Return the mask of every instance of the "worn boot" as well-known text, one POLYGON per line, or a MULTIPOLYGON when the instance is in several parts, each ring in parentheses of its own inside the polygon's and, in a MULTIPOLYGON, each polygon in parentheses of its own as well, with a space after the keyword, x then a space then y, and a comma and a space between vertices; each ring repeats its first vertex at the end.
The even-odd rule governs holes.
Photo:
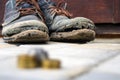
POLYGON ((4 19, 3 28, 2 32, 3 38, 5 41, 6 42, 26 42, 24 43, 29 42, 45 42, 49 40, 48 29, 44 22, 45 22, 44 19, 43 14, 40 8, 37 0, 8 0, 6 4, 5 14, 4 19))
POLYGON ((51 34, 50 35, 51 40, 58 41, 72 41, 85 42, 90 41, 95 39, 95 31, 93 30, 95 27, 94 23, 90 20, 86 18, 82 17, 71 18, 72 15, 66 10, 65 11, 67 3, 63 1, 59 2, 59 4, 57 5, 53 2, 49 0, 39 0, 39 4, 44 14, 45 18, 46 25, 47 25, 51 34), (63 9, 61 6, 63 6, 63 3, 65 5, 63 9))

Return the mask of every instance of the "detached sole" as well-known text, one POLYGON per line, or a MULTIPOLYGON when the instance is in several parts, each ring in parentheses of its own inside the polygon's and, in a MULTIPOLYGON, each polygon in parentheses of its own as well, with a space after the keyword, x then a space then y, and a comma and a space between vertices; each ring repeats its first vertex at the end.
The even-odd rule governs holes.
POLYGON ((81 29, 79 30, 74 30, 70 32, 55 32, 51 34, 50 39, 54 41, 61 41, 74 42, 87 42, 91 41, 95 39, 95 31, 94 30, 86 29, 81 29))
POLYGON ((24 31, 22 32, 9 37, 3 37, 3 38, 5 42, 14 43, 19 43, 17 42, 21 43, 25 43, 34 42, 34 43, 39 42, 45 42, 49 41, 49 36, 47 32, 45 32, 37 30, 26 30, 28 31, 24 31))

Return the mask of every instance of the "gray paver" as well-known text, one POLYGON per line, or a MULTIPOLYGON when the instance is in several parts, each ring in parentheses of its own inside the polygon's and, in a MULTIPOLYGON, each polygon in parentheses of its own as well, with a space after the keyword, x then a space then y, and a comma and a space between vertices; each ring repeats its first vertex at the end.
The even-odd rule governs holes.
MULTIPOLYGON (((116 64, 119 62, 118 60, 119 60, 120 56, 116 59, 113 58, 117 56, 120 54, 120 47, 119 40, 116 41, 118 42, 114 42, 114 40, 104 40, 106 41, 100 40, 99 39, 92 42, 85 44, 67 43, 50 42, 47 44, 22 44, 18 46, 11 47, 5 48, 0 49, 0 71, 3 73, 0 73, 0 80, 10 80, 8 79, 15 80, 33 80, 33 79, 37 80, 41 79, 46 80, 70 80, 71 78, 75 78, 78 80, 89 80, 90 77, 91 79, 92 80, 96 80, 96 78, 97 78, 104 80, 104 78, 106 79, 112 80, 113 79, 118 80, 119 78, 120 73, 116 73, 112 72, 113 71, 117 71, 119 67, 118 65, 114 66, 116 64), (28 70, 21 70, 17 68, 16 60, 18 55, 26 53, 29 48, 31 48, 32 47, 37 47, 42 48, 48 51, 51 58, 60 59, 62 62, 62 69, 58 70, 54 70, 50 71, 40 69, 28 70), (109 60, 114 60, 114 61, 110 62, 111 65, 109 65, 105 62, 111 61, 109 60), (90 73, 87 72, 91 70, 93 71, 90 73), (113 69, 110 73, 110 68, 113 69), (118 62, 113 62, 117 60, 118 62), (104 66, 105 67, 100 67, 100 66, 104 66), (100 77, 104 77, 102 78, 98 78, 100 77), (98 68, 96 67, 99 66, 98 68), (96 77, 91 77, 94 76, 96 77), (89 77, 88 79, 86 78, 89 77), (94 69, 95 68, 97 69, 94 69), (55 76, 57 77, 54 77, 55 76), (78 77, 79 76, 81 77, 78 77)), ((1 44, 8 44, 6 43, 0 43, 1 44)))

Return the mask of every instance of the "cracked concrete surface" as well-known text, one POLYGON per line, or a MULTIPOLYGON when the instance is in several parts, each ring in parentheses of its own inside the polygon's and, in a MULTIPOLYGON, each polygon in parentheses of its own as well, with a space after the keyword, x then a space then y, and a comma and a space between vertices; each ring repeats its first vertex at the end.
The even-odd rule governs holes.
POLYGON ((120 80, 120 72, 119 68, 120 64, 120 39, 97 39, 91 42, 84 44, 76 43, 72 43, 54 42, 49 42, 46 44, 12 44, 4 43, 4 42, 1 38, 0 43, 0 71, 3 73, 0 73, 0 80, 42 80, 120 80), (32 47, 36 47, 46 49, 44 50, 48 51, 50 57, 53 58, 61 60, 62 64, 62 68, 59 70, 44 70, 40 69, 26 70, 22 70, 17 68, 17 63, 16 65, 17 57, 17 56, 21 54, 26 53, 29 48, 31 48, 32 47))

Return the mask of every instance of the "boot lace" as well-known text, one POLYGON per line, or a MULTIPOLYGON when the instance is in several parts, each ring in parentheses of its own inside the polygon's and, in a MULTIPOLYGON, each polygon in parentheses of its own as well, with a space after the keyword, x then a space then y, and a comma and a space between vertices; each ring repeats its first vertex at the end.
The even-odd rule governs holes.
POLYGON ((16 6, 20 6, 21 4, 28 3, 32 5, 34 7, 30 8, 20 8, 19 11, 21 16, 23 16, 37 13, 42 20, 43 21, 44 21, 44 17, 42 12, 40 8, 37 0, 16 0, 16 6))
POLYGON ((64 0, 60 1, 56 6, 51 6, 48 8, 52 11, 50 11, 51 14, 60 15, 64 15, 70 18, 72 17, 72 14, 70 13, 66 10, 67 4, 64 0), (64 3, 64 9, 62 6, 64 3))

